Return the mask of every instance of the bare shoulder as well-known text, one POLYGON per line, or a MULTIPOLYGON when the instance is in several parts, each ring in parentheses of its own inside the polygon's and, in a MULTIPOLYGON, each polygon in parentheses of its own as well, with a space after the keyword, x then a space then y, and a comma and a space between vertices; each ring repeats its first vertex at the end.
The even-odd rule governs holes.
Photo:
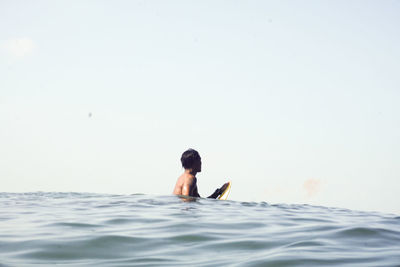
POLYGON ((197 184, 197 178, 193 176, 185 176, 183 182, 183 183, 187 185, 194 186, 197 184))
POLYGON ((196 187, 196 185, 197 179, 193 176, 185 176, 183 185, 182 190, 182 195, 190 196, 194 196, 193 192, 196 187))
POLYGON ((184 185, 184 178, 182 174, 177 180, 173 193, 173 194, 180 195, 182 194, 182 189, 184 185))

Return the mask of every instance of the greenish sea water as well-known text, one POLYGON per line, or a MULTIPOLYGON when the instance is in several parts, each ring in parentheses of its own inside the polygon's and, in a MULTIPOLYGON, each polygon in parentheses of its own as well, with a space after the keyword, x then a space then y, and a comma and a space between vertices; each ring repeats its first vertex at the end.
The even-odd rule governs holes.
POLYGON ((7 266, 179 266, 400 266, 400 216, 396 215, 305 205, 270 205, 264 202, 259 203, 200 199, 193 201, 184 201, 176 196, 122 195, 113 195, 78 193, 0 193, 0 266, 7 266))

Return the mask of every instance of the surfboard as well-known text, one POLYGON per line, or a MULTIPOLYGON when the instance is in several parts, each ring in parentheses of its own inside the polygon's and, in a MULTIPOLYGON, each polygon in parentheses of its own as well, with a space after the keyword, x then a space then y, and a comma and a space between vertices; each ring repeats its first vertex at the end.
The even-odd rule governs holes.
POLYGON ((231 188, 231 183, 229 180, 228 184, 229 183, 227 187, 223 192, 218 198, 220 200, 226 200, 228 198, 231 188))

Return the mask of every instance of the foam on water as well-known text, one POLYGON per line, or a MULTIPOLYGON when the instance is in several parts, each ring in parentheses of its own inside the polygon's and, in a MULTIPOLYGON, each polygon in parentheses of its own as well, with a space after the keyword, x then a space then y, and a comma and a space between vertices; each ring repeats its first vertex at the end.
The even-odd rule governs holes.
POLYGON ((396 266, 400 265, 400 216, 305 205, 270 205, 264 202, 259 203, 198 199, 194 201, 184 201, 177 196, 119 195, 109 195, 70 193, 0 193, 0 266, 29 266, 48 265, 83 266, 213 266, 217 265, 250 266, 312 266, 329 265, 396 266))

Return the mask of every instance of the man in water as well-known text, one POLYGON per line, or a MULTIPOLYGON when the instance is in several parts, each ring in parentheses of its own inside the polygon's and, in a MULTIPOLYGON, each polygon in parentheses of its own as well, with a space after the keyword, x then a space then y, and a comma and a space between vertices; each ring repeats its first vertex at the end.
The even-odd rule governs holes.
MULTIPOLYGON (((183 153, 181 159, 182 166, 184 169, 184 173, 179 177, 177 181, 174 189, 173 194, 194 197, 200 197, 197 186, 197 181, 196 174, 201 171, 202 161, 201 163, 201 158, 199 154, 195 149, 189 149, 183 153)), ((229 183, 225 183, 221 188, 215 190, 215 192, 207 198, 212 198, 216 199, 227 187, 229 183)))

